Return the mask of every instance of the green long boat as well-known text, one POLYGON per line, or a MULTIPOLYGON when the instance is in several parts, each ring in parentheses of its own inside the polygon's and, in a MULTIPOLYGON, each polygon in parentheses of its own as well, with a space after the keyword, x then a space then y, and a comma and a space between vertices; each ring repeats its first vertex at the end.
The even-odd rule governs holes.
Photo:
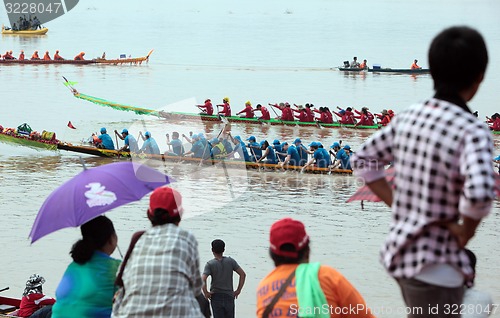
POLYGON ((236 123, 249 124, 263 124, 287 126, 315 127, 322 128, 339 128, 362 129, 379 129, 380 125, 365 126, 349 124, 341 124, 338 122, 327 124, 326 123, 314 122, 284 121, 280 119, 260 120, 257 118, 248 118, 236 116, 223 117, 216 115, 197 114, 184 112, 169 112, 161 111, 121 104, 81 93, 69 85, 66 85, 71 87, 74 97, 102 106, 124 111, 130 111, 140 115, 149 115, 170 120, 193 121, 224 122, 224 121, 236 123))

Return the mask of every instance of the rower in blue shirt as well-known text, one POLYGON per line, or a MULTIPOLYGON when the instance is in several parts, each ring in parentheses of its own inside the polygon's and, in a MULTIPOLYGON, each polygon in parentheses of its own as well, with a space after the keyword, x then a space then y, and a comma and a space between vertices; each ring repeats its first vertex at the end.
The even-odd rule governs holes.
POLYGON ((353 170, 352 169, 350 162, 351 153, 351 149, 349 145, 345 145, 343 148, 344 151, 345 152, 341 153, 340 162, 341 160, 341 169, 349 170, 353 170))
POLYGON ((284 161, 280 163, 280 166, 283 167, 287 164, 291 166, 298 166, 300 159, 298 152, 295 146, 294 145, 290 145, 289 146, 287 142, 285 142, 281 145, 283 145, 283 150, 286 151, 287 155, 284 161))
POLYGON ((251 161, 255 162, 262 157, 262 151, 261 146, 260 144, 256 142, 256 140, 255 136, 250 136, 247 140, 249 141, 248 148, 250 149, 250 153, 252 153, 251 160, 251 161))
POLYGON ((117 151, 129 151, 132 153, 136 153, 140 150, 138 146, 137 141, 134 136, 129 133, 127 129, 123 129, 120 135, 117 130, 114 131, 116 136, 122 140, 124 140, 124 146, 117 151))
POLYGON ((302 144, 301 139, 297 138, 296 138, 293 144, 294 144, 300 157, 299 164, 301 166, 305 165, 308 161, 308 155, 309 153, 306 147, 302 144))
POLYGON ((114 144, 111 138, 107 133, 106 128, 102 127, 100 130, 101 135, 97 136, 100 141, 97 145, 98 148, 113 150, 115 149, 114 144))
POLYGON ((307 167, 313 165, 313 163, 315 167, 322 168, 328 168, 330 164, 330 158, 328 153, 322 146, 319 142, 312 142, 309 146, 312 153, 313 151, 313 156, 306 164, 302 169, 302 173, 307 167))
POLYGON ((239 158, 236 159, 247 161, 245 162, 249 162, 252 160, 251 159, 245 144, 242 140, 240 136, 236 136, 232 137, 233 136, 229 134, 229 136, 232 140, 234 145, 233 151, 229 154, 228 153, 228 157, 235 157, 235 153, 236 155, 237 153, 239 158))
POLYGON ((275 151, 271 145, 270 146, 266 139, 265 140, 261 142, 262 146, 262 150, 264 150, 264 152, 261 157, 261 158, 257 160, 257 163, 264 161, 265 158, 265 164, 277 164, 278 160, 276 156, 275 151))
POLYGON ((167 144, 168 146, 172 148, 172 151, 168 151, 167 150, 166 155, 171 156, 183 156, 185 151, 182 142, 179 138, 179 133, 177 132, 173 132, 172 135, 172 141, 170 141, 170 138, 168 133, 166 134, 167 144))
POLYGON ((138 135, 142 138, 144 142, 143 145, 139 151, 139 152, 147 154, 152 154, 159 155, 160 151, 158 146, 155 140, 151 137, 151 133, 147 130, 144 135, 140 131, 138 135))

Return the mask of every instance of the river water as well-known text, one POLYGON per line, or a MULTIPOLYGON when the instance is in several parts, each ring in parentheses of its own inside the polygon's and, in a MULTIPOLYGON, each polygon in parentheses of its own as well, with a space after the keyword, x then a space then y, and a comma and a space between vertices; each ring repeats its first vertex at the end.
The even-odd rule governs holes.
MULTIPOLYGON (((110 131, 126 127, 135 135, 141 130, 150 130, 163 151, 167 150, 163 135, 168 132, 218 134, 223 125, 197 122, 171 122, 102 107, 74 98, 62 84, 62 76, 77 82, 76 88, 83 93, 126 104, 149 108, 195 112, 193 105, 210 97, 215 103, 228 95, 234 112, 243 109, 246 99, 254 104, 286 101, 299 104, 311 102, 317 106, 366 106, 376 113, 385 108, 400 111, 411 103, 432 96, 432 81, 429 75, 345 74, 331 69, 354 56, 385 67, 406 68, 416 57, 422 67, 427 67, 426 54, 431 38, 446 26, 465 24, 479 29, 487 40, 490 62, 486 78, 478 94, 470 104, 482 117, 498 111, 498 97, 500 42, 500 3, 494 0, 390 1, 272 1, 259 0, 246 3, 230 1, 149 1, 145 4, 132 1, 107 1, 85 0, 70 12, 48 24, 49 34, 39 37, 2 36, 0 51, 12 50, 17 54, 22 48, 29 57, 33 51, 59 50, 62 56, 70 58, 83 50, 88 58, 99 56, 105 51, 108 59, 122 54, 141 56, 154 49, 150 62, 139 66, 0 66, 0 125, 13 128, 26 121, 34 129, 55 131, 59 140, 77 143, 104 125, 110 131), (69 120, 78 128, 74 131, 66 127, 69 120)), ((390 211, 380 203, 346 204, 346 200, 361 184, 352 176, 324 176, 229 169, 189 166, 178 163, 157 163, 156 167, 177 179, 175 185, 184 196, 187 215, 181 226, 193 232, 199 241, 202 265, 211 258, 210 242, 217 237, 226 241, 226 254, 236 259, 247 273, 247 282, 237 302, 237 317, 254 317, 256 284, 274 267, 267 253, 269 225, 282 217, 291 216, 304 222, 312 239, 312 259, 337 268, 356 286, 379 317, 400 317, 403 304, 397 285, 385 272, 378 261, 379 249, 388 230, 390 211)), ((46 277, 45 292, 52 296, 69 259, 68 251, 79 236, 78 229, 63 229, 30 244, 28 235, 38 210, 47 196, 62 183, 82 170, 79 157, 75 154, 51 152, 0 144, 0 237, 5 249, 0 264, 0 288, 11 286, 3 295, 20 296, 27 278, 35 272, 46 277)), ((470 246, 478 256, 477 288, 490 292, 497 304, 500 300, 498 268, 500 261, 498 230, 500 206, 496 201, 491 214, 482 225, 470 246)), ((356 149, 372 132, 358 130, 234 125, 225 128, 235 135, 291 141, 299 136, 306 143, 319 140, 326 146, 339 139, 356 149)), ((145 214, 147 203, 145 199, 106 213, 114 221, 119 237, 119 245, 124 253, 132 233, 150 226, 145 214)), ((90 167, 111 162, 107 159, 83 156, 84 163, 90 167)), ((0 10, 0 19, 7 24, 6 12, 0 10)), ((494 137, 498 153, 500 138, 494 137)))

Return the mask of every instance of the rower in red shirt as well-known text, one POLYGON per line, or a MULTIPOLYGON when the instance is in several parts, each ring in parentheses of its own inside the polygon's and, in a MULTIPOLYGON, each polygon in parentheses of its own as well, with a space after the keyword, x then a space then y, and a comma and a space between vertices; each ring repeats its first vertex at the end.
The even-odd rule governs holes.
POLYGON ((44 56, 43 59, 44 60, 51 60, 49 53, 49 51, 46 51, 44 56))
POLYGON ((383 126, 385 126, 389 124, 391 120, 391 118, 387 110, 385 109, 380 113, 382 114, 376 114, 377 117, 379 121, 379 125, 380 124, 383 126))
POLYGON ((228 97, 224 97, 223 100, 223 104, 218 104, 217 107, 223 107, 223 110, 218 112, 219 115, 222 115, 226 117, 230 117, 231 115, 231 110, 229 102, 229 98, 228 97))
POLYGON ((59 50, 56 50, 56 51, 53 58, 55 60, 64 60, 64 58, 62 58, 59 54, 59 50))
POLYGON ((373 126, 374 124, 374 116, 367 110, 370 110, 366 107, 362 107, 361 111, 354 110, 360 116, 354 116, 354 117, 359 119, 358 123, 354 126, 361 126, 359 125, 366 126, 373 126))
POLYGON ((18 59, 22 61, 25 60, 25 55, 23 50, 21 50, 20 54, 18 59))
POLYGON ((262 116, 257 119, 261 120, 270 120, 270 114, 266 107, 265 107, 260 104, 258 104, 254 110, 255 111, 260 111, 262 116))
POLYGON ((283 121, 294 121, 293 113, 289 103, 287 102, 285 103, 275 104, 271 104, 269 103, 270 106, 280 109, 282 113, 280 117, 279 118, 283 121))
POLYGON ((213 115, 213 106, 210 99, 206 99, 204 105, 195 105, 203 112, 200 114, 213 115))
POLYGON ((308 120, 308 116, 306 112, 304 107, 302 105, 298 105, 298 110, 292 110, 299 113, 298 117, 297 115, 294 115, 294 117, 299 119, 300 122, 307 122, 308 120))
POLYGON ((31 60, 40 60, 40 58, 38 54, 38 52, 39 51, 35 50, 31 58, 31 60))
POLYGON ((245 118, 254 118, 254 112, 250 101, 247 101, 245 104, 245 108, 236 114, 239 115, 245 113, 244 119, 245 118))
POLYGON ((349 124, 349 125, 357 123, 356 122, 354 116, 354 114, 351 107, 347 107, 344 111, 342 108, 338 107, 337 108, 341 111, 339 112, 332 112, 336 115, 341 118, 339 121, 340 124, 349 124))
POLYGON ((74 57, 74 60, 85 60, 84 56, 85 54, 84 52, 80 52, 77 56, 74 57))
POLYGON ((305 107, 305 111, 307 115, 307 121, 310 122, 314 122, 314 114, 312 110, 312 108, 315 106, 312 104, 306 103, 305 107))

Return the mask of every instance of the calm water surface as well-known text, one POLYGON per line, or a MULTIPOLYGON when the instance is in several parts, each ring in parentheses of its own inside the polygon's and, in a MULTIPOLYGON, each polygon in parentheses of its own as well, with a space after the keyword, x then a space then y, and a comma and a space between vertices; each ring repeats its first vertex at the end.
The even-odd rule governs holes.
MULTIPOLYGON (((155 48, 149 64, 138 66, 0 66, 0 125, 13 128, 26 121, 34 130, 53 130, 61 140, 77 143, 104 125, 110 131, 127 127, 136 136, 139 130, 150 130, 163 150, 167 150, 163 135, 167 132, 203 132, 209 136, 217 135, 223 126, 198 122, 167 123, 161 120, 101 107, 74 98, 62 84, 62 75, 77 83, 77 89, 87 94, 135 106, 195 112, 193 105, 207 98, 217 101, 229 95, 233 110, 238 112, 249 99, 253 104, 286 101, 299 104, 311 102, 318 106, 367 106, 376 113, 384 108, 400 111, 411 103, 432 96, 432 82, 429 75, 346 74, 330 69, 355 56, 386 67, 405 68, 416 58, 426 67, 426 52, 432 37, 446 26, 464 23, 477 28, 485 35, 490 55, 490 64, 483 86, 470 106, 484 116, 498 111, 498 97, 500 42, 500 4, 496 1, 360 1, 356 2, 316 0, 310 1, 254 1, 247 3, 228 1, 149 1, 145 4, 132 1, 106 1, 86 0, 66 15, 48 24, 50 32, 44 37, 1 37, 0 50, 53 52, 58 48, 64 57, 71 58, 83 49, 88 57, 100 56, 104 50, 108 58, 123 54, 140 56, 155 48), (72 131, 65 126, 70 120, 78 128, 72 131)), ((338 268, 361 292, 380 317, 401 317, 382 308, 396 309, 403 305, 397 286, 378 263, 378 252, 389 227, 389 209, 378 203, 366 203, 363 211, 358 203, 344 204, 360 183, 352 176, 317 176, 229 169, 227 177, 221 167, 203 167, 157 163, 155 167, 177 178, 175 186, 183 193, 188 213, 181 226, 192 231, 199 241, 202 265, 211 258, 210 241, 220 237, 227 242, 227 255, 233 256, 247 272, 247 283, 237 303, 237 317, 253 317, 255 308, 255 290, 258 283, 273 267, 267 253, 269 226, 281 217, 292 216, 305 222, 312 241, 312 259, 338 268)), ((70 260, 69 249, 79 236, 79 229, 65 229, 44 237, 31 246, 27 237, 38 210, 47 196, 59 185, 82 170, 78 156, 0 144, 0 234, 4 249, 0 265, 0 287, 11 286, 5 295, 20 296, 29 275, 38 273, 46 277, 45 291, 52 296, 62 274, 70 260)), ((500 263, 498 234, 500 206, 497 202, 470 245, 479 258, 477 286, 490 292, 497 303, 500 299, 498 268, 500 263)), ((226 127, 234 135, 291 141, 298 136, 306 142, 321 140, 325 146, 339 139, 356 148, 370 135, 370 131, 361 131, 289 127, 233 125, 226 127)), ((132 233, 150 226, 145 214, 147 203, 146 199, 116 209, 107 214, 114 222, 119 235, 119 245, 124 253, 132 233)), ((87 166, 95 166, 111 162, 102 158, 83 157, 87 166)), ((0 19, 7 24, 5 12, 0 10, 0 19)), ((500 140, 497 136, 495 141, 498 152, 500 140)))

